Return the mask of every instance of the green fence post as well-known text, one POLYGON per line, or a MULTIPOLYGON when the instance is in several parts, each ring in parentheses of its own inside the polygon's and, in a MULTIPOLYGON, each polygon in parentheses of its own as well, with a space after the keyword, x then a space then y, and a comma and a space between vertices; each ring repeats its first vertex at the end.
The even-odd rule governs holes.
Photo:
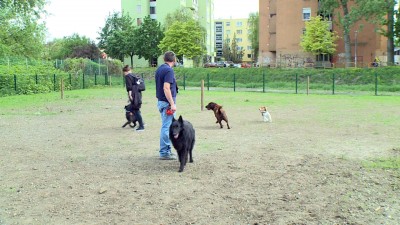
POLYGON ((335 73, 333 73, 332 78, 332 93, 334 96, 335 92, 335 73))
POLYGON ((379 95, 378 94, 378 75, 376 71, 375 73, 375 96, 379 95))
POLYGON ((298 75, 296 72, 295 77, 295 93, 298 94, 298 75))
POLYGON ((84 90, 85 88, 85 76, 83 72, 82 77, 82 86, 84 90))
POLYGON ((94 73, 95 77, 95 85, 97 85, 97 75, 98 74, 94 73))
POLYGON ((262 71, 263 81, 263 93, 265 93, 265 73, 266 72, 262 71))
POLYGON ((14 90, 17 91, 17 78, 15 74, 14 75, 14 90))
POLYGON ((108 78, 106 73, 105 75, 104 73, 105 85, 109 84, 107 82, 107 80, 108 78))
POLYGON ((186 76, 184 73, 183 78, 183 85, 185 91, 186 89, 186 76))
POLYGON ((234 72, 233 77, 234 91, 235 93, 236 89, 236 77, 234 72))
POLYGON ((71 87, 71 91, 73 88, 72 81, 72 77, 70 73, 69 75, 69 80, 71 87))
POLYGON ((53 90, 56 91, 56 74, 53 74, 53 86, 54 84, 53 90))
POLYGON ((39 75, 35 74, 35 83, 37 86, 38 82, 38 76, 39 75))

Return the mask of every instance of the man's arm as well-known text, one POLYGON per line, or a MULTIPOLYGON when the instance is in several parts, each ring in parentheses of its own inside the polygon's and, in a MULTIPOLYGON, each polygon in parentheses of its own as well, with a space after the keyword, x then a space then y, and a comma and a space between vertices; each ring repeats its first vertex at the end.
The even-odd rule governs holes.
POLYGON ((176 111, 176 107, 174 102, 173 99, 172 94, 170 88, 170 83, 166 82, 165 82, 163 86, 164 93, 171 107, 171 109, 174 113, 176 111))

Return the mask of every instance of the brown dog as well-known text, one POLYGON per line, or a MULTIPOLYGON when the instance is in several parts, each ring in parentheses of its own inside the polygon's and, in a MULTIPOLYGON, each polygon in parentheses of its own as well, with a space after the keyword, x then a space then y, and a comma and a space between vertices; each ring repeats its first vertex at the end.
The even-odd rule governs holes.
POLYGON ((221 106, 216 103, 212 102, 210 102, 205 108, 208 110, 213 110, 214 113, 217 120, 217 121, 215 122, 220 124, 220 128, 223 128, 223 126, 221 122, 223 119, 227 124, 227 128, 230 129, 229 122, 228 124, 228 119, 226 113, 224 109, 222 109, 222 106, 221 106))

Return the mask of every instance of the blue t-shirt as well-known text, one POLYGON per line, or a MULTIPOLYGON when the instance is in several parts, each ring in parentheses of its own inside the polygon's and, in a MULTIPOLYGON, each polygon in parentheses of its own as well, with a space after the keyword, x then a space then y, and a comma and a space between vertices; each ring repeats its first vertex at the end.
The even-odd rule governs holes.
POLYGON ((173 98, 175 98, 177 93, 177 87, 174 72, 172 68, 167 64, 163 64, 157 69, 155 73, 156 91, 156 97, 157 97, 159 101, 164 101, 168 102, 163 89, 164 83, 166 82, 170 83, 170 87, 171 93, 173 98))

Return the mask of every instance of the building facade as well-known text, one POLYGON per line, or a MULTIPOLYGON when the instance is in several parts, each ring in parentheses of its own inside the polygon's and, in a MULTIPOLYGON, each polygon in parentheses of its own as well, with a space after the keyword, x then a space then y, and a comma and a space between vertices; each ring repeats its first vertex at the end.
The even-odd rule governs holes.
MULTIPOLYGON (((121 4, 122 12, 128 14, 135 21, 135 25, 139 25, 145 17, 150 15, 151 18, 156 20, 162 24, 164 24, 166 16, 182 8, 187 8, 191 10, 194 18, 199 20, 200 23, 206 30, 207 35, 206 40, 206 44, 208 59, 215 55, 214 50, 214 24, 213 20, 214 8, 214 0, 121 0, 121 4)), ((134 61, 137 66, 144 67, 148 65, 148 62, 135 58, 134 61)), ((193 66, 193 62, 190 60, 185 60, 184 67, 189 67, 193 66)), ((163 60, 159 59, 159 63, 163 60)))
POLYGON ((231 44, 234 37, 236 37, 237 51, 243 51, 242 62, 246 62, 251 63, 252 61, 252 53, 251 42, 248 37, 249 32, 248 19, 244 18, 245 19, 221 19, 215 20, 215 47, 216 55, 215 60, 220 62, 223 58, 223 44, 227 43, 231 44))
MULTIPOLYGON (((319 7, 319 0, 259 0, 259 13, 260 17, 259 24, 259 54, 258 63, 262 66, 302 67, 307 63, 315 63, 317 57, 304 52, 300 47, 301 37, 305 29, 305 24, 310 18, 318 15, 319 7)), ((380 58, 386 55, 386 46, 387 38, 376 33, 374 25, 364 21, 360 21, 352 27, 350 34, 351 48, 352 58, 355 66, 368 66, 376 57, 380 58)), ((344 48, 343 33, 340 27, 331 22, 331 31, 336 32, 339 37, 337 41, 337 50, 328 60, 337 66, 342 66, 345 64, 344 55, 344 48)), ((331 17, 330 20, 335 21, 335 17, 331 17)))

